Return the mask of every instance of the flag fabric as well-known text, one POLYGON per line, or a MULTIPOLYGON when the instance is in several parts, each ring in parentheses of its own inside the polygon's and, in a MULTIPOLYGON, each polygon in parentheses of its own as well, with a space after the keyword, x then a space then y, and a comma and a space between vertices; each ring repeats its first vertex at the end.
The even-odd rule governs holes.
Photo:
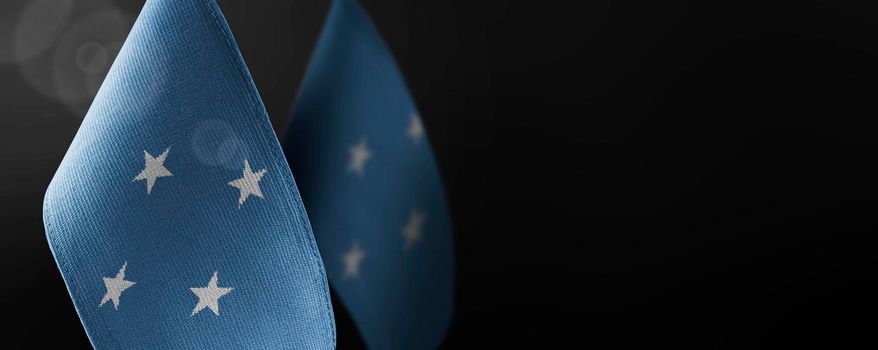
POLYGON ((335 329, 326 276, 296 185, 253 82, 218 6, 211 0, 148 0, 107 76, 48 189, 44 202, 44 219, 48 241, 87 334, 95 348, 168 349, 199 348, 334 349, 335 329))
POLYGON ((414 102, 391 55, 364 10, 354 0, 334 0, 305 77, 284 143, 286 154, 300 187, 333 288, 353 319, 368 347, 375 349, 431 349, 440 345, 452 314, 453 286, 453 250, 452 229, 439 172, 414 102))

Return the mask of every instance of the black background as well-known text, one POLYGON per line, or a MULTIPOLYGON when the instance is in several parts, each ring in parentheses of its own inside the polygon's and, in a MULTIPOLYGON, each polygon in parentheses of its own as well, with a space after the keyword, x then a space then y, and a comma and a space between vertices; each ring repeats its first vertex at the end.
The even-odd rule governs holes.
MULTIPOLYGON (((874 210, 878 207, 878 173, 875 168, 878 67, 878 5, 821 1, 544 1, 540 2, 363 0, 403 71, 419 107, 442 172, 456 228, 457 293, 455 315, 444 348, 638 348, 662 346, 697 348, 875 347, 877 301, 874 210)), ((16 64, 0 64, 0 230, 0 318, 7 347, 89 346, 47 246, 40 217, 42 195, 77 128, 88 101, 73 107, 30 89, 16 64)), ((282 132, 328 6, 328 0, 263 1, 219 0, 278 132, 282 132)), ((340 305, 336 305, 341 350, 359 346, 356 332, 340 305)), ((116 8, 134 18, 143 1, 115 1, 116 8)), ((9 18, 22 0, 0 6, 9 18)))

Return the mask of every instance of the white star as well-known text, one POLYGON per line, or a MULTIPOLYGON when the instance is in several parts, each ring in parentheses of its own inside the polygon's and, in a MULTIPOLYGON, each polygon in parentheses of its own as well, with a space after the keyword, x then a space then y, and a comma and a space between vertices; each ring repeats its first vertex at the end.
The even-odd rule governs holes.
POLYGON ((422 123, 419 116, 416 112, 412 112, 410 116, 410 125, 407 131, 407 135, 413 140, 413 142, 417 144, 423 136, 425 131, 422 123))
POLYGON ((405 248, 408 249, 417 241, 422 240, 422 225, 426 218, 426 214, 416 211, 412 211, 409 220, 402 230, 402 234, 405 238, 405 248))
POLYGON ((365 252, 361 250, 357 242, 354 243, 350 251, 344 255, 343 259, 345 264, 345 268, 344 277, 346 279, 351 277, 355 278, 359 276, 359 267, 360 263, 365 256, 365 252))
POLYGON ((372 155, 371 151, 368 147, 366 138, 362 138, 360 143, 350 147, 350 160, 348 166, 348 171, 352 171, 357 173, 358 175, 362 176, 364 171, 365 164, 372 155))
POLYGON ((222 288, 217 286, 217 273, 215 270, 207 286, 202 288, 190 288, 191 291, 198 296, 199 300, 197 304, 192 311, 191 316, 193 316, 198 313, 206 307, 210 309, 214 314, 218 316, 220 312, 218 299, 231 292, 234 288, 222 288))
POLYGON ((239 205, 239 209, 251 194, 258 197, 263 198, 261 190, 258 183, 267 171, 266 168, 254 173, 251 169, 247 160, 245 160, 242 178, 229 182, 228 184, 239 189, 240 190, 239 205))
POLYGON ((102 277, 106 288, 106 292, 101 301, 99 307, 103 306, 108 301, 112 300, 115 309, 117 310, 120 303, 120 297, 123 291, 124 291, 135 284, 135 282, 125 280, 125 273, 127 265, 127 262, 125 262, 114 278, 102 277))
POLYGON ((167 157, 170 148, 167 148, 160 156, 154 157, 144 149, 145 167, 132 181, 147 180, 147 194, 150 194, 157 178, 162 177, 168 177, 173 175, 163 164, 167 157))

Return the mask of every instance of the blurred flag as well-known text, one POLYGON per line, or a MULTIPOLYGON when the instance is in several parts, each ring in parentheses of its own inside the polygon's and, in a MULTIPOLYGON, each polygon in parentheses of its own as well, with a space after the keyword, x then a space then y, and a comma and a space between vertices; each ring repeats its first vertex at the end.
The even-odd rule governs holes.
POLYGON ((429 349, 439 346, 451 318, 453 291, 452 231, 440 177, 419 114, 389 51, 360 5, 352 0, 335 0, 307 72, 285 142, 285 150, 301 190, 331 282, 360 330, 367 345, 374 349, 429 349))
POLYGON ((324 269, 294 182, 258 94, 222 14, 212 0, 148 0, 145 5, 47 191, 44 204, 44 218, 48 240, 88 336, 96 348, 184 349, 192 348, 333 349, 335 329, 324 269))

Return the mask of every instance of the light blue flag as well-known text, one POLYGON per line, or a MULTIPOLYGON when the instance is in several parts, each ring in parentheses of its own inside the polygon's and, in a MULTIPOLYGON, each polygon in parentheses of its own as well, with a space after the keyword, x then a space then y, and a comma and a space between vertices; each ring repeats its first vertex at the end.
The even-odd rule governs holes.
POLYGON ((148 0, 131 31, 45 195, 44 218, 48 241, 88 336, 95 348, 166 349, 252 348, 261 349, 334 349, 335 331, 325 272, 296 186, 258 94, 222 14, 212 0, 148 0))
POLYGON ((359 329, 367 345, 374 349, 431 349, 440 345, 452 314, 453 286, 453 252, 452 230, 439 173, 415 105, 389 51, 360 5, 352 0, 335 0, 307 72, 285 141, 285 150, 309 212, 331 282, 359 329))

